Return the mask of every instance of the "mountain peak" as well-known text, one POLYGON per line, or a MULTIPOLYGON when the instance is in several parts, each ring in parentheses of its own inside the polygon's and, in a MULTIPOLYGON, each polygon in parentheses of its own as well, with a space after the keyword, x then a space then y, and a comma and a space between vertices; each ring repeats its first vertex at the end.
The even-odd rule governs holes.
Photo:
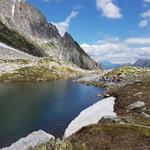
POLYGON ((140 59, 142 58, 138 59, 135 63, 134 66, 139 67, 146 67, 150 68, 150 59, 140 59))
POLYGON ((54 24, 48 23, 46 19, 42 13, 38 10, 32 6, 30 4, 20 0, 7 0, 5 1, 0 1, 0 41, 20 50, 36 56, 44 57, 45 56, 50 56, 60 58, 65 61, 73 63, 82 68, 87 69, 98 69, 98 67, 97 63, 88 56, 76 41, 72 38, 70 34, 66 32, 62 38, 54 24))

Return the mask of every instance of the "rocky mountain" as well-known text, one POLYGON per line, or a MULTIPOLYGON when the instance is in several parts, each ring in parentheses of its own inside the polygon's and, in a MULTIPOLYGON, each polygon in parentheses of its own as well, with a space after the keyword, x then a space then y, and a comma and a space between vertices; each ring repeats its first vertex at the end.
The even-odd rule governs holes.
POLYGON ((150 59, 139 59, 135 62, 134 66, 139 67, 146 67, 150 68, 150 59))
POLYGON ((85 69, 90 69, 90 70, 99 68, 99 65, 87 55, 77 42, 67 33, 65 33, 63 37, 61 36, 56 28, 53 24, 47 22, 46 18, 42 15, 42 13, 28 3, 18 0, 12 1, 14 0, 1 0, 0 3, 0 42, 4 43, 14 48, 32 55, 41 57, 48 56, 55 57, 77 65, 78 66, 85 69))

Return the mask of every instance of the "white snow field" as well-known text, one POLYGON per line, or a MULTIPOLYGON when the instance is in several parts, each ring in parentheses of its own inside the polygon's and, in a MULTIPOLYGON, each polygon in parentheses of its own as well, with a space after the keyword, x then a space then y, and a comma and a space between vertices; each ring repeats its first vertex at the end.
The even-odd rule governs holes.
POLYGON ((86 109, 81 112, 69 125, 65 131, 64 137, 66 138, 70 136, 79 130, 83 127, 97 123, 98 123, 99 120, 103 117, 109 116, 110 117, 116 117, 116 112, 115 114, 114 109, 115 99, 117 98, 111 97, 104 99, 99 101, 86 109))

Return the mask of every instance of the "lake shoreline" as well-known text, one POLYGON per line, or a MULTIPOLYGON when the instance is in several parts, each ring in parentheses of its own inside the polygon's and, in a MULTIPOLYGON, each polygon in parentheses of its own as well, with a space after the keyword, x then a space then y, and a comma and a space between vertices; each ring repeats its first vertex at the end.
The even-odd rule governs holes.
POLYGON ((0 133, 4 133, 4 136, 0 136, 0 142, 5 141, 4 137, 7 137, 7 135, 13 133, 17 133, 19 138, 24 137, 33 131, 37 131, 39 129, 44 129, 48 133, 55 135, 55 137, 62 137, 63 133, 70 122, 84 109, 90 106, 95 103, 99 99, 95 95, 100 92, 101 88, 90 87, 79 83, 75 83, 70 80, 66 80, 62 79, 60 80, 56 80, 45 82, 30 82, 26 83, 22 82, 18 83, 0 83, 0 91, 3 89, 3 96, 1 94, 1 98, 0 102, 3 109, 1 107, 1 114, 5 113, 6 119, 1 121, 4 123, 0 125, 0 133), (19 119, 25 119, 23 124, 19 124, 21 123, 16 120, 13 124, 8 121, 12 121, 14 117, 19 119), (26 126, 30 129, 30 124, 36 127, 34 130, 29 130, 29 132, 25 132, 26 126), (40 128, 40 122, 44 122, 43 123, 44 128, 40 128), (34 118, 28 117, 28 113, 29 115, 37 118, 35 121, 34 118), (58 133, 59 129, 64 131, 60 134, 58 133), (16 121, 16 127, 13 127, 13 125, 16 121), (56 113, 56 119, 53 117, 56 113), (10 130, 8 134, 6 129, 10 130), (22 133, 21 137, 18 133, 22 133), (53 133, 50 131, 54 129, 53 133), (35 110, 34 116, 32 115, 35 110), (2 125, 5 123, 5 126, 2 125), (16 132, 19 130, 20 132, 16 132), (50 99, 49 97, 50 94, 50 99), (60 115, 60 120, 59 118, 60 115), (46 129, 45 127, 46 124, 46 129))

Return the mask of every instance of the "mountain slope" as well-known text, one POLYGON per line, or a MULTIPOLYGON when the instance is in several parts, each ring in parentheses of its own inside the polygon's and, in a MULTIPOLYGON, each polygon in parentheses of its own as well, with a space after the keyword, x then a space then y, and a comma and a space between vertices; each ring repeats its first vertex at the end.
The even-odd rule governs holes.
POLYGON ((84 70, 80 68, 75 65, 56 58, 48 57, 37 57, 18 50, 9 46, 6 45, 0 42, 0 82, 14 82, 39 81, 44 81, 57 79, 61 79, 73 77, 77 77, 87 72, 84 70))
POLYGON ((79 45, 78 43, 74 41, 72 37, 67 33, 62 37, 61 36, 58 32, 55 26, 47 22, 46 18, 41 14, 41 12, 34 8, 29 4, 24 2, 20 2, 17 0, 15 4, 14 1, 10 0, 3 0, 1 1, 0 2, 0 41, 20 50, 26 52, 35 56, 43 57, 46 56, 51 56, 73 63, 82 68, 87 69, 97 69, 99 68, 96 62, 89 57, 83 50, 79 45))

